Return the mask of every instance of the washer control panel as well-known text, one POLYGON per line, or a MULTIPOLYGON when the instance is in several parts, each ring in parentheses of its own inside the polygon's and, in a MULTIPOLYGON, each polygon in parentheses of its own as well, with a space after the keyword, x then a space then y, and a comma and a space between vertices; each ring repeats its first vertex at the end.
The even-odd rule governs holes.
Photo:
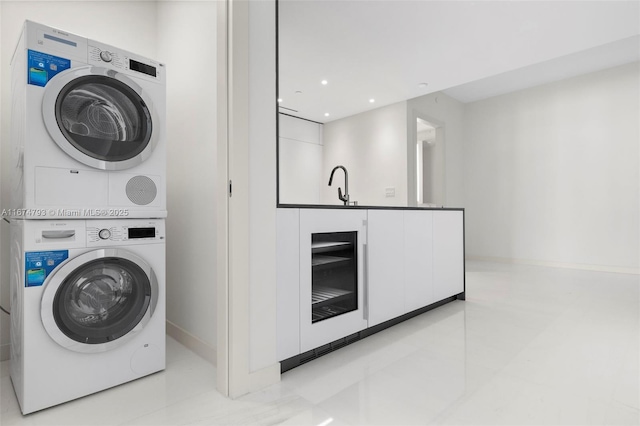
POLYGON ((140 56, 93 40, 89 40, 87 48, 88 52, 88 60, 89 64, 112 69, 146 80, 158 82, 164 81, 164 64, 140 56))
POLYGON ((87 221, 86 232, 86 240, 88 246, 102 246, 136 244, 145 244, 157 242, 164 242, 165 235, 164 230, 164 221, 156 220, 139 219, 141 220, 117 221, 97 221, 93 223, 95 221, 87 221))

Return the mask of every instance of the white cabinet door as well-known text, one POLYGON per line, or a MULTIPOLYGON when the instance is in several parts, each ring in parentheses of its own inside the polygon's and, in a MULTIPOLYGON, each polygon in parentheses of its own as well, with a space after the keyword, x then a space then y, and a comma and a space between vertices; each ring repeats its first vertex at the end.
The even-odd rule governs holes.
POLYGON ((322 171, 322 156, 323 149, 322 145, 297 141, 280 137, 279 152, 279 201, 283 204, 320 204, 320 187, 326 185, 322 171))
POLYGON ((279 361, 300 354, 300 282, 299 229, 299 209, 287 208, 280 208, 276 210, 277 228, 276 242, 277 258, 276 270, 277 280, 277 355, 279 361))
POLYGON ((279 203, 284 204, 320 204, 320 189, 326 185, 325 177, 322 171, 323 145, 321 124, 285 115, 279 114, 279 203))
POLYGON ((299 255, 300 273, 300 334, 301 352, 305 352, 367 328, 366 312, 364 308, 363 247, 366 242, 366 225, 367 211, 356 209, 300 209, 299 255), (312 318, 312 253, 311 248, 312 234, 317 233, 350 232, 357 231, 357 309, 346 313, 313 323, 312 318))
POLYGON ((410 312, 435 302, 433 289, 433 213, 429 211, 409 210, 404 212, 404 259, 405 281, 405 312, 410 312))
POLYGON ((433 241, 434 295, 436 301, 464 292, 464 254, 463 215, 463 211, 433 211, 433 241))
POLYGON ((367 222, 368 227, 367 248, 367 288, 369 327, 373 326, 402 315, 405 313, 405 278, 403 249, 404 243, 404 231, 403 210, 369 210, 367 222))

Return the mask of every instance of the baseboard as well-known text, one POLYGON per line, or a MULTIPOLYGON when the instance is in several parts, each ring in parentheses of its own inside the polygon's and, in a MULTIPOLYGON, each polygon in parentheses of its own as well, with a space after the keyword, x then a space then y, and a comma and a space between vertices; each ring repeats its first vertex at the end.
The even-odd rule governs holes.
POLYGON ((0 361, 6 361, 10 359, 10 343, 8 343, 0 345, 0 361))
POLYGON ((213 364, 214 366, 217 365, 217 353, 215 348, 177 325, 167 320, 166 323, 166 331, 168 335, 201 357, 213 364))
POLYGON ((456 295, 451 296, 418 309, 412 311, 357 332, 343 337, 318 347, 291 357, 280 361, 281 373, 284 373, 305 363, 311 361, 363 339, 369 336, 394 326, 400 323, 456 300, 465 300, 465 291, 456 295))
POLYGON ((280 363, 276 363, 272 365, 264 368, 255 372, 250 373, 249 380, 249 392, 254 392, 262 389, 267 387, 280 381, 280 377, 281 373, 280 363))
POLYGON ((495 257, 485 256, 477 256, 469 255, 465 257, 466 260, 494 262, 501 263, 518 264, 550 267, 594 271, 640 275, 640 268, 621 267, 602 265, 583 264, 533 260, 495 257))

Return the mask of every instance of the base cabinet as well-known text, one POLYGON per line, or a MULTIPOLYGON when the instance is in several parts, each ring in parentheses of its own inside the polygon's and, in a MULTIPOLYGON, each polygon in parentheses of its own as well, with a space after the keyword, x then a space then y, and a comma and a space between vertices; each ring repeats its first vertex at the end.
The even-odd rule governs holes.
POLYGON ((291 361, 292 357, 323 347, 322 352, 329 346, 333 348, 336 341, 361 332, 365 335, 389 324, 401 317, 407 317, 423 311, 429 306, 464 293, 464 212, 459 210, 365 209, 341 209, 281 208, 277 210, 278 359, 291 361))
POLYGON ((387 210, 370 210, 368 214, 367 227, 368 239, 367 250, 367 273, 369 326, 373 326, 404 314, 405 310, 405 262, 403 246, 404 246, 405 234, 403 211, 387 210))
POLYGON ((437 301, 434 295, 433 274, 433 219, 434 213, 430 211, 404 211, 403 215, 405 227, 404 240, 405 297, 405 313, 421 308, 437 301))
POLYGON ((435 211, 433 218, 433 245, 434 249, 433 254, 433 268, 434 296, 437 301, 464 292, 464 236, 463 211, 435 211))
POLYGON ((277 209, 276 216, 276 225, 277 229, 276 248, 277 312, 277 351, 278 361, 300 354, 300 271, 299 238, 299 223, 300 209, 277 209))
POLYGON ((433 213, 429 211, 379 210, 370 210, 368 215, 367 280, 369 299, 369 323, 370 327, 400 316, 435 302, 433 279, 433 213))

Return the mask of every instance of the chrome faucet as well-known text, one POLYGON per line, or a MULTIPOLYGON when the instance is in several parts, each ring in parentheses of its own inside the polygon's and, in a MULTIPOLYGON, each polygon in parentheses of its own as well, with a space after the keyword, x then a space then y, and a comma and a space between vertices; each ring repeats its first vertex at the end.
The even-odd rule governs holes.
POLYGON ((342 191, 340 187, 338 187, 338 197, 342 202, 343 200, 344 205, 348 205, 349 204, 348 181, 348 174, 347 170, 344 166, 340 165, 334 167, 331 173, 328 185, 331 186, 333 177, 336 170, 340 168, 344 171, 345 177, 345 192, 343 196, 342 191))

